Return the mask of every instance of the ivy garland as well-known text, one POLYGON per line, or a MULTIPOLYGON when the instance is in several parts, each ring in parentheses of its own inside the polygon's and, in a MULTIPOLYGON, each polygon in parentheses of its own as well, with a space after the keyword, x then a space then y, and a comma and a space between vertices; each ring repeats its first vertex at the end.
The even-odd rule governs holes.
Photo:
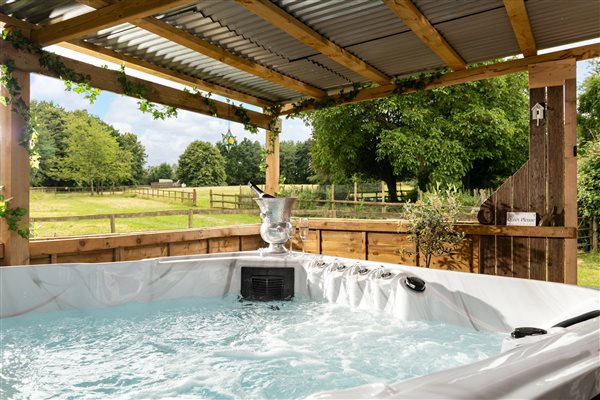
MULTIPOLYGON (((25 239, 29 237, 30 232, 28 227, 20 224, 21 219, 26 215, 27 211, 25 208, 19 207, 11 208, 8 204, 11 199, 5 199, 4 195, 0 194, 0 218, 5 220, 9 230, 17 232, 21 237, 25 239)), ((3 186, 0 186, 0 191, 3 191, 3 186)))
POLYGON ((213 94, 209 92, 205 97, 199 90, 195 89, 197 88, 192 88, 192 92, 186 88, 182 90, 187 93, 190 93, 195 97, 199 99, 204 102, 207 106, 209 110, 209 114, 214 117, 218 117, 218 113, 216 105, 216 102, 210 98, 213 94))
POLYGON ((417 77, 398 78, 394 80, 395 90, 394 88, 393 94, 401 94, 410 90, 420 91, 425 89, 428 85, 439 79, 445 72, 442 70, 426 74, 424 72, 417 77))
POLYGON ((148 101, 146 97, 147 95, 147 88, 142 84, 133 82, 128 79, 125 71, 125 67, 121 64, 117 79, 123 90, 123 94, 140 99, 138 100, 138 109, 145 113, 150 113, 154 119, 158 119, 165 120, 166 118, 177 117, 177 108, 170 106, 163 106, 162 110, 157 108, 157 105, 148 101))

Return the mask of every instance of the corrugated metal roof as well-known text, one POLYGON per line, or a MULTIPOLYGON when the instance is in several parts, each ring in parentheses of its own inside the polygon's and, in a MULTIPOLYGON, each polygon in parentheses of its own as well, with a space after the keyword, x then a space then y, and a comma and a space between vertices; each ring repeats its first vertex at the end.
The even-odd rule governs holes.
POLYGON ((600 1, 594 0, 573 0, 561 2, 552 2, 551 7, 547 1, 539 0, 528 0, 526 6, 529 14, 533 32, 538 48, 541 49, 553 47, 577 41, 581 41, 596 38, 600 36, 600 1))
MULTIPOLYGON (((355 83, 368 82, 363 76, 339 64, 269 23, 231 0, 204 0, 155 16, 163 21, 235 54, 300 81, 331 92, 355 83)), ((380 0, 270 0, 277 5, 327 38, 389 76, 400 76, 443 68, 445 64, 380 0)), ((275 102, 284 102, 302 97, 301 93, 206 56, 129 24, 122 24, 84 37, 87 41, 206 81, 275 102)), ((469 64, 521 53, 501 0, 412 0, 419 9, 469 64)), ((600 0, 526 0, 537 46, 541 49, 600 37, 600 0)), ((36 24, 49 25, 93 10, 73 0, 0 0, 0 12, 36 24)))

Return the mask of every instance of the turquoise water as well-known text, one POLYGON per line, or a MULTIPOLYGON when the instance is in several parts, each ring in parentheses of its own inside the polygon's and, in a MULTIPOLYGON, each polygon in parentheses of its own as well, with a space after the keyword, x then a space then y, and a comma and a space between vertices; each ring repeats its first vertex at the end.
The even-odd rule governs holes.
POLYGON ((302 398, 319 391, 347 388, 373 382, 394 382, 487 358, 500 352, 501 335, 430 322, 401 322, 386 314, 353 310, 339 305, 297 301, 292 302, 254 303, 220 299, 185 299, 123 306, 91 311, 65 311, 19 317, 1 320, 0 338, 2 347, 0 398, 16 398, 96 399, 101 398, 136 399, 194 398, 211 399, 291 399, 302 398))

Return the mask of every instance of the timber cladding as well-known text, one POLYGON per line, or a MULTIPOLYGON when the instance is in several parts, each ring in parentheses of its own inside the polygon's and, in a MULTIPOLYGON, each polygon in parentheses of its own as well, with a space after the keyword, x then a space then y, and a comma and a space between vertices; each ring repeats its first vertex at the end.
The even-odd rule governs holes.
MULTIPOLYGON (((157 257, 255 250, 266 246, 259 234, 259 224, 212 228, 201 228, 171 231, 74 237, 30 241, 31 264, 98 262, 123 261, 157 257)), ((423 265, 422 260, 409 236, 406 221, 394 220, 372 220, 318 219, 309 219, 309 233, 304 249, 310 253, 409 265, 423 265)), ((512 242, 512 267, 500 273, 517 277, 529 277, 529 264, 520 262, 523 256, 515 257, 519 252, 517 244, 537 240, 562 240, 575 237, 577 228, 559 227, 532 227, 460 224, 454 228, 465 233, 465 238, 452 253, 433 257, 431 267, 453 271, 495 273, 496 269, 480 270, 480 249, 486 238, 496 239, 501 238, 512 242)), ((294 250, 301 250, 302 245, 297 232, 293 242, 294 250)), ((0 255, 3 247, 0 242, 0 255)))

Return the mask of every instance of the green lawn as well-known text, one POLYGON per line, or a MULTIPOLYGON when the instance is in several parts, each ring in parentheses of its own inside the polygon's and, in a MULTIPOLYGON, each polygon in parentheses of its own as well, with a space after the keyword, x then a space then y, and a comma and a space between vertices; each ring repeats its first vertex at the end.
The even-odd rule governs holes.
MULTIPOLYGON (((172 201, 117 194, 113 195, 93 196, 86 194, 56 194, 36 192, 31 192, 31 214, 33 218, 42 217, 75 216, 120 213, 144 212, 170 210, 187 210, 190 205, 172 201)), ((71 236, 86 234, 93 234, 110 233, 110 224, 109 219, 53 222, 37 222, 34 226, 34 237, 48 237, 71 236)), ((188 227, 188 219, 187 215, 177 216, 149 217, 139 218, 121 218, 116 220, 116 233, 181 229, 188 227)), ((260 219, 258 215, 233 214, 194 215, 193 222, 193 227, 204 227, 259 223, 260 219)))
POLYGON ((578 285, 583 286, 600 288, 600 252, 589 252, 591 253, 578 252, 578 285))

